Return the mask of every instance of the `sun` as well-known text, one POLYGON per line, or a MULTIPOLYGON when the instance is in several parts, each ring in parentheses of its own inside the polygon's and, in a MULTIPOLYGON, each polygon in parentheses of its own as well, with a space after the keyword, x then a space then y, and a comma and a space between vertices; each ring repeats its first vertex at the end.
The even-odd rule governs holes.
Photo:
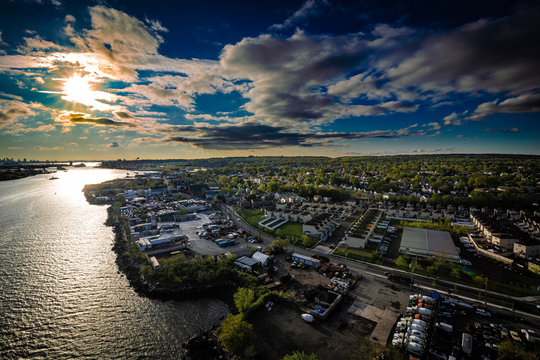
POLYGON ((97 110, 110 110, 113 106, 97 100, 114 101, 114 95, 103 91, 94 90, 92 85, 93 81, 88 77, 75 74, 71 77, 66 79, 61 79, 64 83, 62 94, 63 94, 62 99, 67 101, 79 103, 88 106, 97 110))
POLYGON ((63 93, 65 94, 64 99, 68 101, 78 102, 84 104, 90 103, 96 99, 90 86, 88 79, 81 77, 75 74, 73 77, 66 79, 63 89, 63 93))

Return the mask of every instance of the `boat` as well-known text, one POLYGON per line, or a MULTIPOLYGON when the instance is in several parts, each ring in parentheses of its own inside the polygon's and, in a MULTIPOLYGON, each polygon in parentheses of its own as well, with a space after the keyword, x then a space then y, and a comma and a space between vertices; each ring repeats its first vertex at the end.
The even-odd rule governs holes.
POLYGON ((51 180, 55 180, 60 178, 53 176, 52 176, 48 179, 51 180))

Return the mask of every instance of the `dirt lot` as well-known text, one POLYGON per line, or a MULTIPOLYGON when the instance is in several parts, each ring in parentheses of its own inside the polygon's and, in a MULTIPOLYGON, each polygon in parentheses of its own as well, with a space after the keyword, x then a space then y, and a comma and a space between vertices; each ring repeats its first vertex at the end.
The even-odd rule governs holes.
POLYGON ((305 269, 289 269, 290 274, 295 276, 295 279, 305 286, 307 285, 316 286, 320 284, 330 284, 330 278, 320 274, 314 269, 307 268, 305 269))
POLYGON ((269 360, 280 359, 285 355, 301 349, 307 353, 316 353, 320 359, 349 359, 351 351, 358 343, 360 338, 367 336, 371 333, 375 325, 373 322, 348 314, 346 310, 352 302, 352 298, 347 298, 337 307, 335 312, 323 322, 317 321, 309 324, 300 318, 301 312, 287 303, 275 304, 270 313, 263 307, 251 315, 249 321, 253 323, 254 333, 257 339, 256 345, 260 358, 269 360))

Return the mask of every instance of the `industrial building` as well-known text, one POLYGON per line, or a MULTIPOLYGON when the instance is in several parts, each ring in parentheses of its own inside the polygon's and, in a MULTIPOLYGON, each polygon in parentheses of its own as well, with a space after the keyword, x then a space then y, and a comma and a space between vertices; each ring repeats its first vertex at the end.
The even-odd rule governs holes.
POLYGON ((418 228, 404 227, 400 248, 401 253, 411 254, 421 256, 430 256, 444 257, 450 260, 458 261, 460 257, 457 249, 454 244, 451 236, 449 232, 418 228))

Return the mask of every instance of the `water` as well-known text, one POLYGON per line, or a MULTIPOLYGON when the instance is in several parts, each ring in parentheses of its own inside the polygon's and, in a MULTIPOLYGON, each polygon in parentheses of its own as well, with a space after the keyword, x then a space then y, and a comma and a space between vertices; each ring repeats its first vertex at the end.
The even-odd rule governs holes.
POLYGON ((98 183, 125 175, 125 171, 101 169, 83 168, 56 173, 58 180, 47 180, 51 175, 40 175, 28 178, 0 183, 0 358, 65 359, 69 358, 114 359, 179 358, 182 353, 182 343, 199 330, 209 327, 228 312, 226 305, 216 300, 202 300, 182 302, 153 300, 141 297, 135 293, 124 276, 120 275, 114 258, 112 229, 103 225, 106 219, 106 206, 88 205, 81 190, 84 184, 98 183))

